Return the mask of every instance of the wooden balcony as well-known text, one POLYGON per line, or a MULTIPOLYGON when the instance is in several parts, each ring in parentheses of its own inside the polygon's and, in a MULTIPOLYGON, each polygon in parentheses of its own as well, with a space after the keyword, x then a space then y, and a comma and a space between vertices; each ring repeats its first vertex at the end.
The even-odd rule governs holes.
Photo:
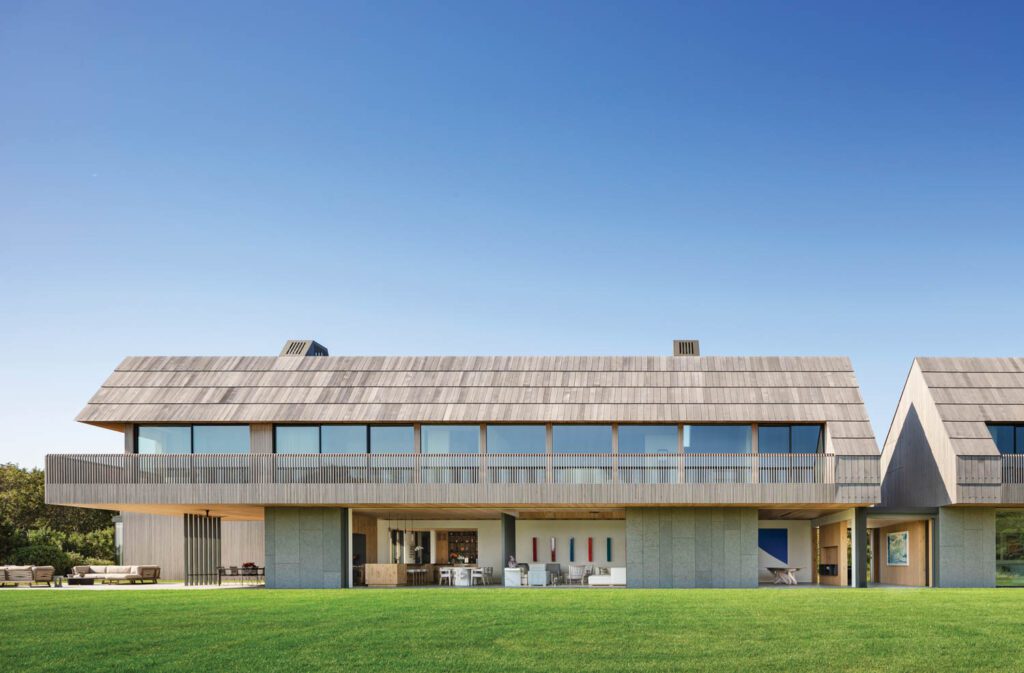
POLYGON ((957 485, 956 504, 963 504, 1020 505, 1024 504, 1024 455, 996 454, 984 454, 982 455, 957 455, 956 460, 956 481, 957 485))
POLYGON ((46 456, 46 496, 50 504, 314 504, 561 505, 742 504, 752 505, 871 504, 879 501, 879 457, 818 454, 499 454, 219 454, 215 455, 53 454, 46 456))

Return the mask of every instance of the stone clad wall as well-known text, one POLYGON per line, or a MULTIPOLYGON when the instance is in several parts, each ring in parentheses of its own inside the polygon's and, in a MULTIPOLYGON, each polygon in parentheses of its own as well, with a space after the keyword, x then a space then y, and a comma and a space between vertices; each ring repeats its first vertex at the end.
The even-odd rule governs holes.
POLYGON ((265 538, 266 584, 267 588, 341 588, 347 585, 348 510, 344 508, 306 508, 268 507, 265 511, 265 538))
POLYGON ((996 551, 995 510, 991 508, 976 508, 940 507, 938 521, 938 559, 937 585, 941 587, 995 587, 995 557, 996 551))
POLYGON ((757 510, 752 508, 626 508, 626 523, 627 586, 636 588, 665 587, 699 588, 756 587, 758 582, 757 510))

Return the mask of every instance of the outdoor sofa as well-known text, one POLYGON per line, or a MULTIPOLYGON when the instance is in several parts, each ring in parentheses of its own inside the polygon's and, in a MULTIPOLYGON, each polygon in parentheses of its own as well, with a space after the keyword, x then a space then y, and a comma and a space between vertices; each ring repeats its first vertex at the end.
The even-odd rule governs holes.
POLYGON ((73 573, 70 577, 95 580, 110 583, 126 581, 130 583, 141 582, 148 582, 156 583, 160 575, 160 567, 155 565, 144 565, 122 566, 82 565, 84 566, 74 566, 73 573))
POLYGON ((587 581, 590 586, 626 586, 626 568, 622 567, 610 567, 607 574, 592 574, 587 577, 587 581))
POLYGON ((53 580, 55 569, 53 566, 0 566, 0 586, 12 584, 27 584, 29 585, 45 583, 49 587, 53 580))

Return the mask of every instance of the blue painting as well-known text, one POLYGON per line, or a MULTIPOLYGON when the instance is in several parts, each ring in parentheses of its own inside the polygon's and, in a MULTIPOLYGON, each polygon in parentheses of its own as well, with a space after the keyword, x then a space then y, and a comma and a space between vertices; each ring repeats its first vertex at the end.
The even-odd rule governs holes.
POLYGON ((785 528, 762 528, 758 530, 758 543, 759 549, 774 559, 780 566, 788 566, 788 530, 785 528))

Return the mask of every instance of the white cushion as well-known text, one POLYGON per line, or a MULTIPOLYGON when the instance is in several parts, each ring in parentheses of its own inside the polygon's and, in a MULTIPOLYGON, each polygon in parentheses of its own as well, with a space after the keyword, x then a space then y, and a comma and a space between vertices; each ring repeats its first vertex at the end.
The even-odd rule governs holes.
POLYGON ((598 575, 591 575, 587 578, 590 585, 595 586, 626 586, 626 568, 622 567, 611 567, 608 574, 598 575))

